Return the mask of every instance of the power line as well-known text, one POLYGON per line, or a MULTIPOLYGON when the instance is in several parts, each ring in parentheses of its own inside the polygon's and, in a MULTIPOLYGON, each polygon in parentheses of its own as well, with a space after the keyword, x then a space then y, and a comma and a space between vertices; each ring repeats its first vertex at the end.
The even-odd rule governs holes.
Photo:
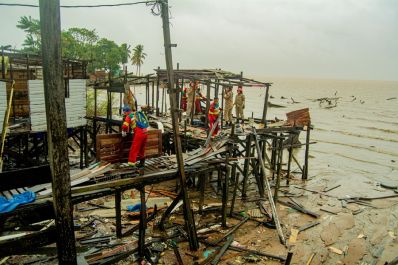
MULTIPOLYGON (((127 6, 141 4, 149 4, 156 3, 160 0, 152 0, 150 1, 142 1, 126 3, 113 4, 109 4, 89 5, 62 5, 59 7, 64 8, 88 8, 107 7, 127 6)), ((0 6, 6 6, 25 7, 39 7, 39 5, 26 4, 16 3, 0 3, 0 6)))

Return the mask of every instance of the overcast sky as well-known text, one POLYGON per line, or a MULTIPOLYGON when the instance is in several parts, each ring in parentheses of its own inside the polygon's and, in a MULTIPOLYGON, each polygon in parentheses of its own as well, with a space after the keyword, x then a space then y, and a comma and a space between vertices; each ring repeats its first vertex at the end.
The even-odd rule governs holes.
MULTIPOLYGON (((398 0, 169 0, 171 8, 171 39, 179 46, 173 49, 173 61, 175 66, 178 61, 181 68, 220 68, 235 72, 243 71, 245 76, 258 77, 276 76, 380 80, 398 80, 398 0)), ((99 35, 115 41, 119 44, 125 42, 133 46, 143 44, 147 57, 142 68, 144 73, 148 73, 158 66, 165 67, 161 18, 152 15, 149 6, 141 5, 101 8, 61 9, 61 25, 63 30, 72 27, 84 27, 90 29, 96 29, 99 35)), ((29 15, 39 19, 39 10, 34 8, 0 6, 0 23, 1 27, 0 46, 9 44, 20 48, 25 36, 25 32, 15 27, 20 16, 29 15)), ((135 0, 91 0, 69 1, 61 0, 62 5, 134 2, 135 0)), ((35 0, 0 0, 0 3, 27 3, 38 4, 35 0)))

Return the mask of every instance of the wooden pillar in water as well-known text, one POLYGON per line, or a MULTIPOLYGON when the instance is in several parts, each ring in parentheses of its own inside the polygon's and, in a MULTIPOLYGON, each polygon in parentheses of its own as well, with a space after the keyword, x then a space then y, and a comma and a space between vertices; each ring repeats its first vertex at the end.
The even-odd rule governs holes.
POLYGON ((54 208, 57 237, 57 242, 58 264, 77 264, 73 218, 73 205, 71 199, 71 193, 68 150, 65 102, 65 92, 63 84, 63 74, 61 52, 61 36, 60 13, 60 5, 59 0, 39 0, 40 12, 40 19, 42 47, 43 69, 43 77, 47 126, 48 144, 49 160, 52 178, 53 204, 54 208))
POLYGON ((303 180, 307 180, 308 176, 308 166, 309 148, 310 136, 311 126, 311 122, 309 122, 307 126, 306 140, 305 151, 305 160, 302 174, 302 178, 303 180))
POLYGON ((183 198, 183 209, 185 221, 185 226, 187 230, 188 238, 191 251, 192 250, 197 250, 199 247, 196 231, 196 229, 187 188, 184 163, 182 154, 182 150, 179 127, 178 120, 178 111, 176 103, 174 84, 174 78, 171 45, 169 23, 169 15, 168 0, 161 1, 161 11, 163 23, 164 42, 168 81, 168 85, 170 92, 169 96, 170 100, 174 141, 178 166, 178 171, 180 179, 182 196, 183 198))
POLYGON ((263 109, 262 123, 263 123, 265 127, 267 126, 266 121, 267 110, 268 106, 269 90, 270 84, 266 84, 266 90, 263 109))
POLYGON ((288 156, 288 162, 287 175, 286 184, 289 185, 290 179, 291 164, 293 152, 293 142, 294 136, 292 132, 289 136, 290 140, 289 139, 288 156))

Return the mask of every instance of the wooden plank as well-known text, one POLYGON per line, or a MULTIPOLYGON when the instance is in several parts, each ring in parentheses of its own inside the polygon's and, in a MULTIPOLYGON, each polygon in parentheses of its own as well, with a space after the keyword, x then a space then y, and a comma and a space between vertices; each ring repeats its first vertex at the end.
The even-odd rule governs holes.
POLYGON ((17 188, 17 190, 20 194, 25 192, 26 191, 22 188, 17 188))
POLYGON ((148 185, 172 179, 176 177, 177 171, 176 169, 173 169, 149 174, 142 176, 131 178, 122 179, 100 183, 92 185, 77 187, 72 187, 72 194, 76 194, 86 192, 108 188, 123 187, 125 188, 129 186, 140 185, 148 185))
POLYGON ((15 189, 13 189, 9 191, 12 195, 18 195, 19 194, 17 190, 15 189))
POLYGON ((9 200, 12 199, 12 194, 8 191, 3 191, 3 195, 9 200))
POLYGON ((0 240, 0 249, 2 250, 0 253, 0 257, 3 257, 13 255, 22 254, 28 250, 32 249, 36 249, 42 246, 48 245, 49 244, 55 242, 56 238, 56 234, 55 227, 51 227, 48 229, 43 231, 35 232, 29 234, 25 233, 18 237, 10 238, 6 240, 0 240))

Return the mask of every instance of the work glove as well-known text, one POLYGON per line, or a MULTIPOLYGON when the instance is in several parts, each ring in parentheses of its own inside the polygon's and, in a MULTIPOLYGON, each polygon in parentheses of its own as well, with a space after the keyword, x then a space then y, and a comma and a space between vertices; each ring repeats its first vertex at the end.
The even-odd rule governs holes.
POLYGON ((128 134, 124 131, 122 131, 122 137, 126 137, 127 135, 128 134))

